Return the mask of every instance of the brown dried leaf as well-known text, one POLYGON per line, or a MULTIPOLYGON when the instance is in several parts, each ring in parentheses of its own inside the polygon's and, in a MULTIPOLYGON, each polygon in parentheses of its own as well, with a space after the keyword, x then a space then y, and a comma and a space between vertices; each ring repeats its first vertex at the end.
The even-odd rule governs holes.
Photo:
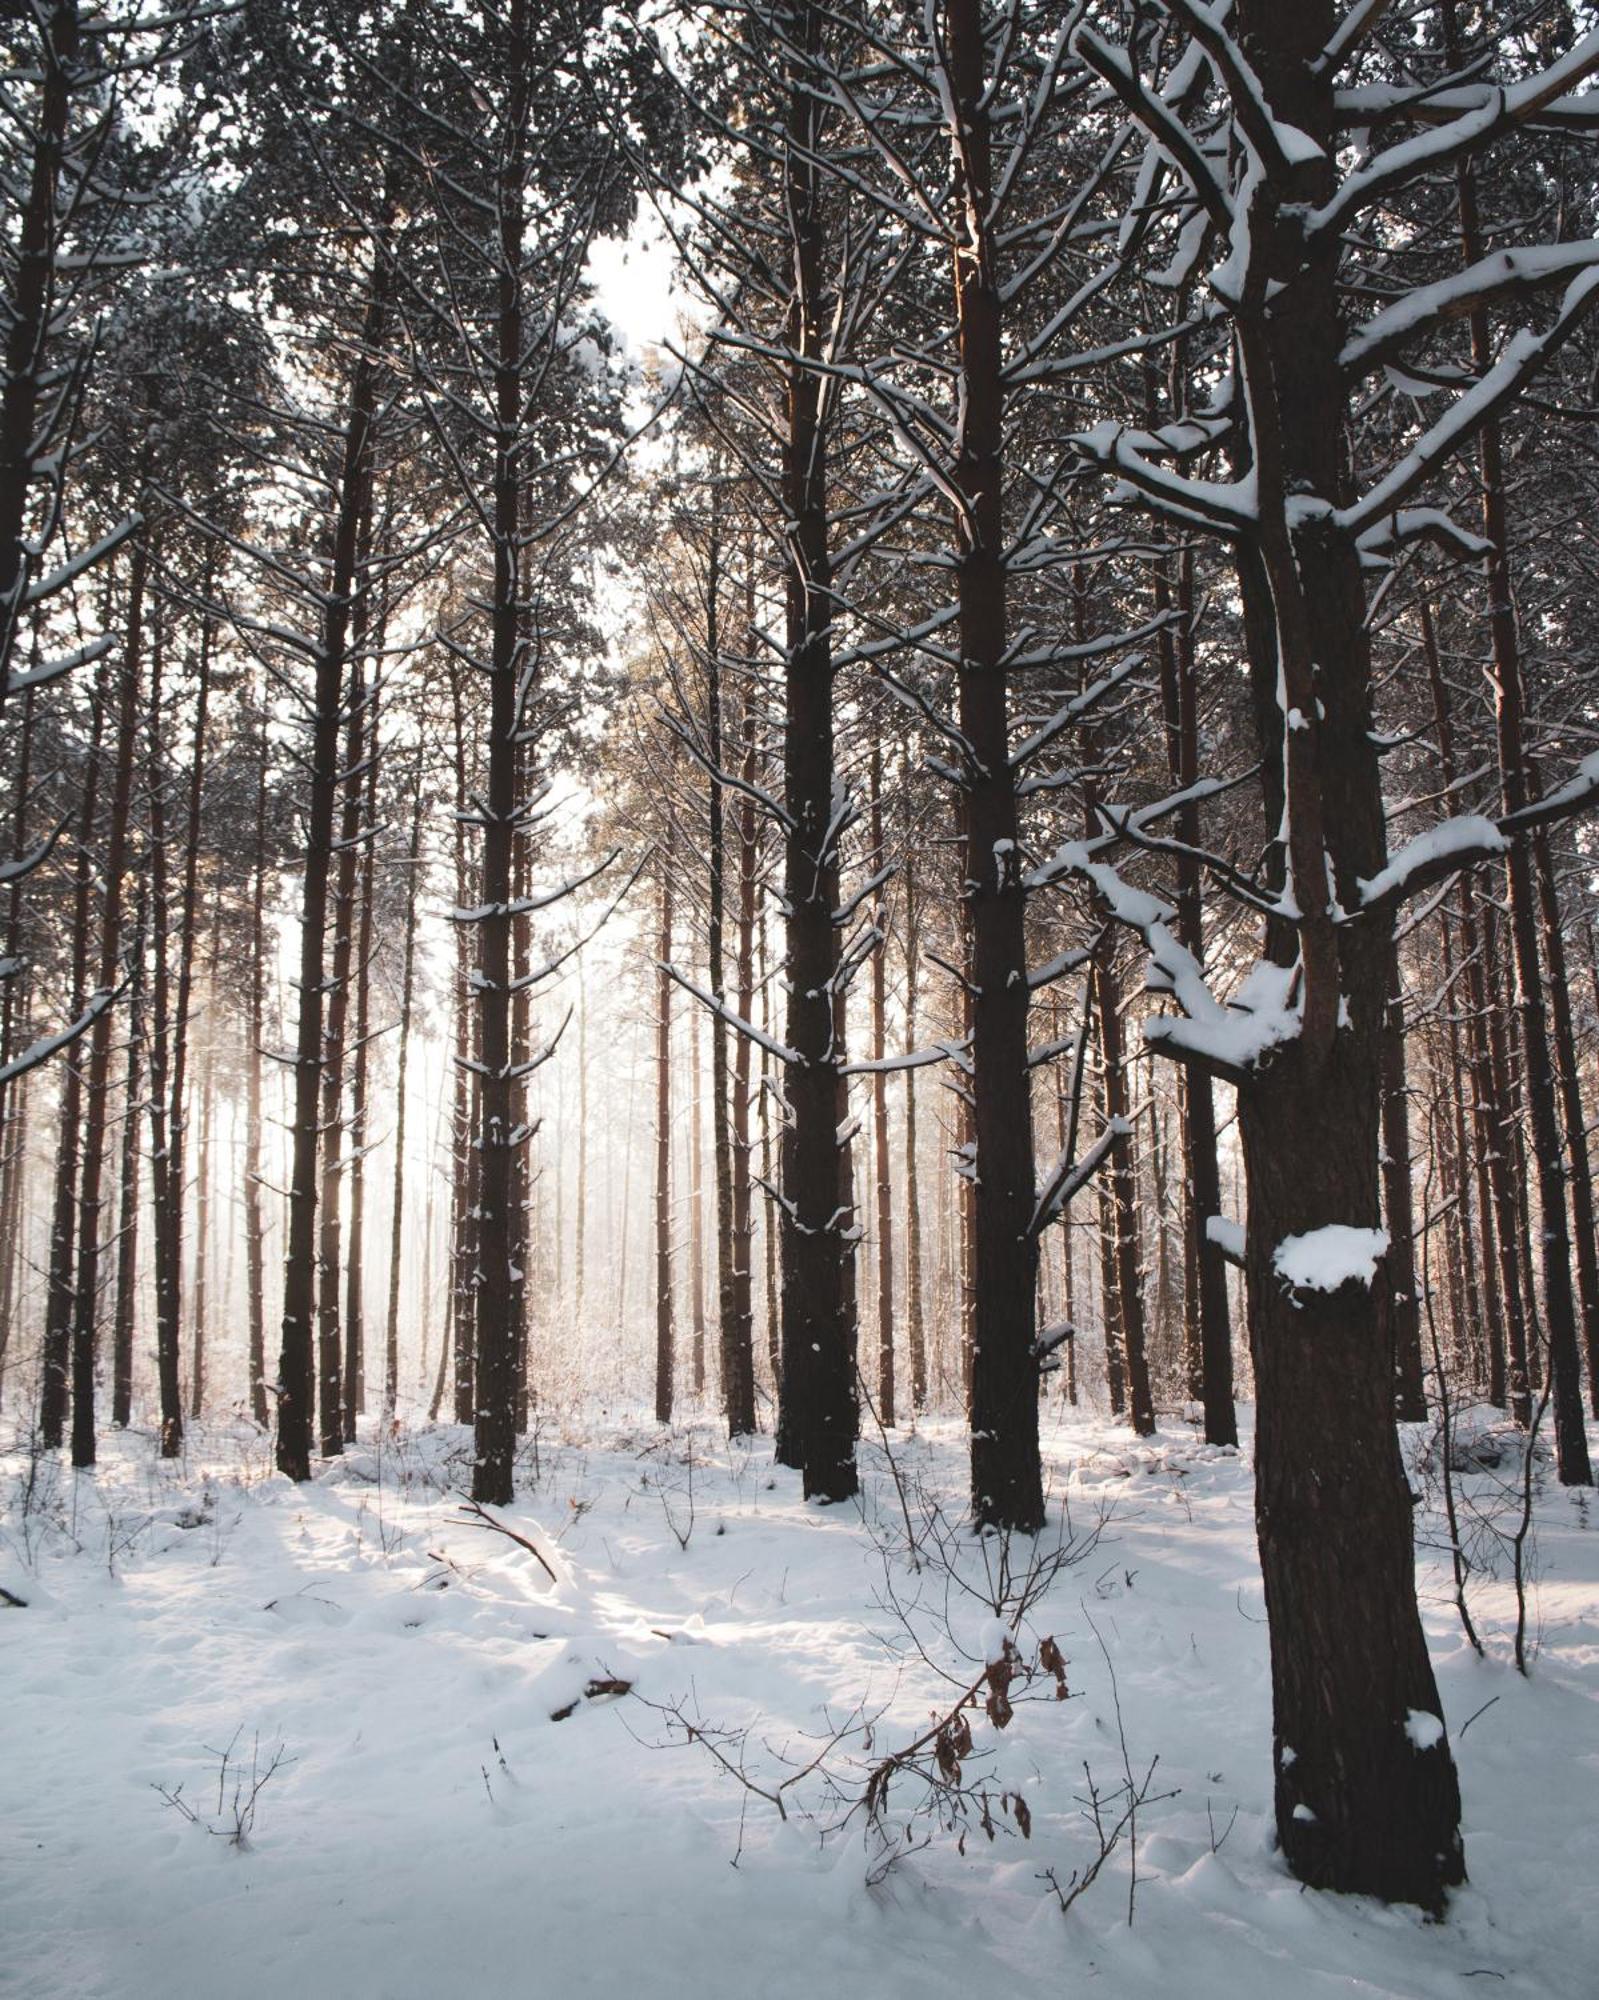
POLYGON ((1056 1700, 1068 1699, 1068 1689, 1065 1659, 1054 1638, 1050 1636, 1045 1638, 1040 1646, 1038 1658, 1041 1670, 1052 1673, 1056 1681, 1056 1700))

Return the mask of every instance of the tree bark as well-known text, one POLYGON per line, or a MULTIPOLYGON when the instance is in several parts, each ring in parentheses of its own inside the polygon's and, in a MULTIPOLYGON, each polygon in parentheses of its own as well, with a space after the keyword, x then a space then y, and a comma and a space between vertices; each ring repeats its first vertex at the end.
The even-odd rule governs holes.
POLYGON ((671 958, 673 916, 670 850, 662 852, 659 865, 656 1000, 656 1146, 654 1195, 656 1328, 655 1369, 655 1413, 658 1422, 669 1425, 673 1417, 675 1378, 675 1339, 672 1252, 671 1181, 671 994, 673 982, 667 968, 671 958))
POLYGON ((794 272, 788 331, 789 361, 783 471, 788 547, 784 692, 786 1045, 792 1054, 784 1066, 786 1118, 781 1137, 782 1349, 777 1456, 801 1471, 804 1497, 840 1501, 857 1492, 855 1334, 844 1265, 854 1257, 854 1243, 841 1224, 839 1190, 849 1173, 849 1144, 840 1132, 834 1038, 834 994, 839 965, 837 903, 839 831, 835 816, 833 601, 828 514, 827 455, 830 403, 813 363, 823 355, 823 200, 817 164, 823 112, 802 65, 821 49, 821 12, 807 0, 789 0, 790 43, 803 53, 791 77, 784 173, 794 272))
MULTIPOLYGON (((90 1029, 77 1241, 78 1264, 72 1337, 72 1464, 85 1469, 95 1464, 95 1370, 101 1281, 101 1190, 109 1124, 113 1014, 107 1004, 90 1029)), ((129 861, 130 809, 139 717, 138 704, 144 589, 147 572, 147 547, 141 536, 130 560, 127 624, 119 686, 113 773, 104 856, 97 989, 102 996, 111 996, 117 986, 123 950, 123 904, 129 861)))
MULTIPOLYGON (((40 1440, 45 1449, 58 1449, 64 1440, 76 1310, 76 1228, 78 1220, 84 1070, 81 1046, 67 1051, 60 1096, 59 1129, 49 1253, 39 1415, 40 1440)), ((74 878, 71 969, 73 1018, 81 1018, 87 993, 92 915, 93 853, 98 805, 104 701, 108 669, 101 669, 98 700, 94 701, 84 774, 74 878)))
POLYGON ((381 263, 374 275, 352 379, 337 482, 329 583, 316 661, 308 801, 300 915, 299 990, 288 1229, 278 1383, 277 1461, 279 1469, 296 1482, 309 1479, 318 1371, 315 1347, 319 1131, 324 1025, 324 959, 336 805, 340 773, 340 727, 353 601, 358 581, 359 534, 370 482, 370 460, 377 405, 377 362, 386 324, 385 274, 381 263))
MULTIPOLYGON (((395 1096, 395 1157, 384 1350, 385 1359, 383 1413, 386 1425, 393 1425, 397 1408, 399 1361, 399 1314, 404 1236, 408 1064, 415 989, 417 914, 424 795, 422 753, 418 750, 413 784, 412 817, 406 864, 405 893, 405 920, 395 1096)), ((431 1301, 424 1287, 420 1311, 425 1318, 431 1309, 431 1301)))
POLYGON ((1333 82, 1320 57, 1336 22, 1332 0, 1283 9, 1265 0, 1239 0, 1239 36, 1275 114, 1313 138, 1319 150, 1281 183, 1251 188, 1249 289, 1235 317, 1259 504, 1258 531, 1274 660, 1251 651, 1257 685, 1270 673, 1286 801, 1286 855, 1297 911, 1298 1029, 1238 1083, 1239 1128, 1249 1188, 1245 1256, 1257 1393, 1257 1521, 1272 1657, 1276 1826, 1289 1867, 1306 1883, 1438 1908, 1464 1873, 1456 1776, 1416 1603, 1411 1501, 1392 1419, 1389 1274, 1382 1259, 1371 1283, 1354 1278, 1332 1290, 1291 1289, 1276 1264, 1280 1245, 1333 1225, 1378 1230, 1380 1070, 1392 920, 1335 925, 1331 899, 1352 910, 1386 858, 1382 787, 1375 742, 1365 593, 1356 548, 1316 510, 1290 510, 1289 495, 1313 495, 1336 507, 1349 493, 1335 244, 1308 252, 1280 205, 1325 199, 1334 169, 1333 82), (1412 1717, 1428 1718, 1426 1747, 1412 1735, 1412 1717))
POLYGON ((526 1140, 516 1126, 511 1027, 512 859, 518 828, 518 746, 524 713, 520 530, 524 441, 524 355, 523 262, 526 155, 530 115, 530 76, 526 0, 512 0, 506 20, 508 69, 506 121, 496 206, 498 231, 493 502, 492 650, 486 811, 482 825, 480 917, 476 924, 478 1016, 482 1036, 477 1197, 480 1283, 477 1295, 473 1499, 505 1505, 513 1498, 518 1332, 525 1315, 526 1273, 514 1259, 515 1152, 526 1140))
POLYGON ((979 1524, 1036 1533, 1045 1518, 1038 1436, 1035 1185, 1027 1031, 1029 994, 1025 945, 1025 896, 1015 783, 1010 763, 1006 652, 1007 580, 1002 507, 1003 398, 1002 307, 991 227, 992 195, 984 22, 979 0, 947 0, 945 17, 954 129, 950 135, 956 186, 955 302, 961 391, 954 484, 960 498, 956 535, 960 652, 958 707, 964 752, 963 888, 971 938, 972 1216, 971 1476, 973 1514, 979 1524))

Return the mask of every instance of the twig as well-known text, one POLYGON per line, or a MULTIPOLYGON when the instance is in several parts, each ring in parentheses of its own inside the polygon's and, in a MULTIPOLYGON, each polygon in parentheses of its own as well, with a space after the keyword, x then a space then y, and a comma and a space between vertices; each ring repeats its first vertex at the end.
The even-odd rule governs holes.
POLYGON ((491 1514, 478 1502, 469 1500, 463 1503, 462 1511, 469 1517, 467 1524, 485 1527, 501 1534, 531 1554, 545 1571, 553 1585, 559 1588, 559 1580, 553 1568, 531 1539, 506 1524, 491 1514))

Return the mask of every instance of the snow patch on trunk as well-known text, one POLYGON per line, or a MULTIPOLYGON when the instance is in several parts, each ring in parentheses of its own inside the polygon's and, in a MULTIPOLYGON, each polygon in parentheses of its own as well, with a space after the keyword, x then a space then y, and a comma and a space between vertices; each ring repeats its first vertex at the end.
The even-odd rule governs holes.
POLYGON ((1292 1290, 1334 1292, 1350 1281, 1369 1285, 1389 1244, 1387 1231, 1332 1223, 1314 1231, 1282 1239, 1274 1253, 1273 1268, 1292 1290))

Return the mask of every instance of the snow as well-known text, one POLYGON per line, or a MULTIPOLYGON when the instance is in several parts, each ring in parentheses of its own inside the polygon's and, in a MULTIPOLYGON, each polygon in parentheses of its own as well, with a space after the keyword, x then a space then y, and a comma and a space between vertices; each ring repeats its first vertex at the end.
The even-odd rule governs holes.
POLYGON ((1416 1749, 1424 1751, 1434 1748, 1444 1742, 1446 1733, 1442 1719, 1431 1712, 1412 1709, 1407 1711, 1405 1726, 1406 1737, 1416 1749))
POLYGON ((1480 815, 1460 815, 1426 830, 1407 843, 1376 876, 1360 882, 1362 904, 1370 905, 1388 897, 1406 894, 1411 885, 1428 883, 1453 860, 1464 865, 1502 853, 1511 845, 1492 820, 1480 815))
POLYGON ((1243 1227, 1240 1223, 1219 1215, 1206 1217, 1205 1232, 1208 1241, 1218 1246, 1229 1260, 1241 1264, 1245 1254, 1245 1235, 1243 1227))
MULTIPOLYGON (((870 1887, 871 1850, 816 1774, 785 1793, 786 1820, 666 1720, 666 1707, 736 1735, 719 1746, 758 1785, 782 1782, 858 1712, 870 1720, 878 1756, 911 1742, 983 1670, 999 1618, 983 1611, 994 1544, 956 1539, 958 1577, 905 1562, 898 1500, 880 1447, 864 1446, 860 1507, 807 1508, 766 1442, 730 1447, 709 1420, 671 1433, 623 1412, 548 1412, 506 1524, 534 1536, 558 1575, 461 1513, 469 1439, 453 1426, 363 1443, 305 1487, 281 1480, 253 1429, 199 1428, 179 1462, 160 1465, 147 1436, 117 1437, 93 1479, 43 1461, 28 1505, 26 1453, 0 1449, 0 1586, 26 1602, 0 1609, 0 1752, 8 1839, 0 1895, 7 1989, 32 2000, 261 2000, 312 1988, 380 2000, 645 1993, 667 2000, 805 2000, 818 1989, 902 2000, 1057 1994, 1084 1982, 1118 2000, 1280 2000, 1284 1991, 1437 2000, 1483 1986, 1535 2000, 1590 1992, 1599 1949, 1598 1874, 1599 1543, 1571 1493, 1539 1484, 1539 1652, 1529 1681, 1508 1664, 1515 1603, 1507 1579, 1472 1583, 1489 1659, 1473 1656, 1449 1607, 1441 1519, 1418 1509, 1422 1614, 1439 1680, 1441 1723, 1460 1763, 1469 1880, 1444 1921, 1302 1890, 1273 1850, 1270 1667, 1255 1538, 1247 1407, 1241 1456, 1211 1449, 1177 1427, 1148 1440, 1052 1396, 1042 1411, 1054 1547, 1065 1504, 1079 1539, 1104 1531, 1021 1622, 1024 1658, 1051 1634, 1066 1657, 1070 1700, 1024 1694, 1003 1736, 975 1712, 972 1770, 1027 1797, 1031 1839, 997 1811, 994 1841, 940 1835, 870 1887), (1094 1853, 1079 1803, 1085 1759, 1100 1784, 1118 1783, 1117 1702, 1137 1768, 1158 1754, 1157 1793, 1138 1815, 1136 1918, 1129 1929, 1125 1848, 1063 1920, 1041 1871, 1069 1879, 1094 1853), (286 1759, 262 1789, 243 1850, 163 1803, 162 1786, 214 1821, 220 1751, 286 1759), (925 1660, 885 1607, 888 1584, 906 1606, 925 1660), (630 1677, 636 1694, 589 1690, 630 1677)), ((909 1486, 960 1519, 967 1445, 942 1419, 892 1441, 909 1486)), ((860 1742, 827 1768, 860 1775, 860 1742)))
POLYGON ((1390 1242, 1385 1230, 1331 1224, 1302 1234, 1292 1235, 1279 1242, 1273 1256, 1273 1268, 1292 1290, 1334 1292, 1350 1281, 1370 1285, 1390 1242))

